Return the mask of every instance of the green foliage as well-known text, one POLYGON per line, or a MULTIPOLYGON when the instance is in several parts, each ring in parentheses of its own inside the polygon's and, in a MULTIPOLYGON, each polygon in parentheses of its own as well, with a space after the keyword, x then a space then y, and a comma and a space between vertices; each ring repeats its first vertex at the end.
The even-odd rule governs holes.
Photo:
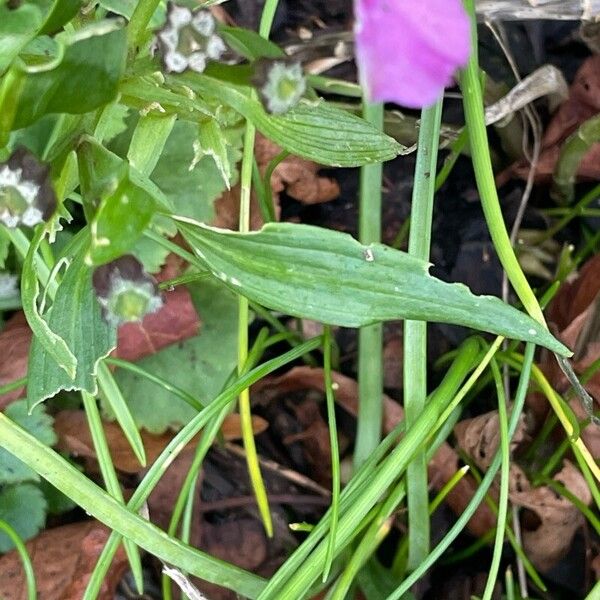
MULTIPOLYGON (((202 321, 201 329, 198 335, 185 341, 170 346, 153 355, 138 361, 139 366, 156 375, 164 378, 186 391, 203 403, 208 403, 218 394, 235 367, 237 355, 237 299, 221 283, 205 279, 203 283, 190 287, 194 303, 202 321)), ((160 433, 171 427, 178 428, 187 423, 196 414, 195 410, 176 396, 139 375, 125 370, 115 372, 115 379, 128 403, 137 425, 154 433, 160 433)))
MULTIPOLYGON (((3 487, 0 491, 0 519, 9 523, 24 541, 35 536, 45 524, 47 504, 42 491, 33 484, 27 483, 18 485, 3 487)), ((13 548, 13 544, 5 534, 0 533, 0 554, 13 548)))
POLYGON ((349 327, 357 327, 385 320, 400 319, 426 320, 457 324, 527 341, 533 340, 560 353, 569 353, 567 349, 536 321, 495 297, 473 295, 465 285, 444 283, 428 274, 429 263, 380 244, 363 245, 346 234, 315 227, 288 223, 268 224, 259 233, 241 234, 207 227, 187 221, 179 221, 177 225, 198 254, 200 266, 207 267, 233 290, 262 305, 293 315, 349 327))
MULTIPOLYGON (((39 440, 48 445, 53 445, 57 440, 52 426, 53 421, 42 406, 36 407, 31 414, 28 414, 27 400, 19 400, 10 404, 4 411, 8 417, 39 440)), ((39 476, 29 467, 4 449, 0 447, 0 485, 14 484, 29 481, 39 481, 39 476)))
POLYGON ((93 24, 72 34, 63 33, 55 48, 55 55, 48 62, 48 67, 43 69, 14 64, 4 77, 0 89, 0 112, 2 116, 0 123, 5 136, 9 130, 22 128, 49 113, 66 113, 81 114, 102 106, 114 99, 117 93, 117 84, 123 72, 125 57, 125 32, 116 21, 106 21, 93 24))
POLYGON ((116 332, 114 327, 109 326, 101 316, 101 311, 92 286, 92 269, 84 263, 85 236, 80 236, 68 255, 72 262, 68 268, 57 290, 53 304, 44 316, 50 330, 61 339, 77 358, 75 375, 71 378, 59 365, 37 336, 33 339, 29 356, 28 402, 31 407, 63 390, 84 390, 94 395, 97 391, 96 376, 98 361, 109 354, 116 345, 116 332))

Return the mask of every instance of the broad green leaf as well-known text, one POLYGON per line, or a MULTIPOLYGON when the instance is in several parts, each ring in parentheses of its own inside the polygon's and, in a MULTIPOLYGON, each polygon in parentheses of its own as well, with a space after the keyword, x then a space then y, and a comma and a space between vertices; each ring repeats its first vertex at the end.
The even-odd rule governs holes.
MULTIPOLYGON (((218 394, 237 363, 237 301, 234 295, 218 282, 207 280, 190 287, 194 303, 203 321, 199 335, 168 347, 151 356, 141 359, 137 364, 155 375, 163 377, 191 394, 201 402, 207 404, 218 394)), ((125 370, 117 370, 114 377, 128 403, 137 425, 154 433, 161 433, 171 427, 178 428, 187 423, 197 412, 178 397, 140 376, 125 370)))
POLYGON ((0 87, 0 106, 2 133, 5 137, 8 131, 24 127, 47 114, 56 113, 83 114, 114 100, 117 93, 117 86, 124 69, 126 53, 126 33, 117 20, 111 20, 94 23, 73 33, 63 33, 53 38, 61 45, 61 51, 49 60, 46 67, 26 67, 14 64, 6 74, 0 87))
POLYGON ((228 46, 241 55, 250 60, 255 60, 262 57, 271 58, 280 58, 286 56, 284 52, 280 47, 251 30, 236 27, 220 26, 219 33, 228 46))
MULTIPOLYGON (((57 439, 52 426, 53 420, 45 411, 44 406, 37 407, 29 414, 26 400, 17 400, 9 405, 4 412, 11 420, 45 444, 50 446, 56 443, 57 439)), ((37 473, 3 448, 0 448, 0 485, 14 484, 26 481, 39 481, 37 473)))
POLYGON ((74 378, 70 379, 40 342, 36 335, 33 339, 29 355, 28 382, 27 390, 29 406, 32 407, 63 390, 84 390, 93 395, 97 393, 96 375, 99 361, 110 353, 116 346, 116 330, 104 321, 92 285, 92 269, 84 263, 84 257, 86 238, 81 236, 74 241, 68 254, 71 262, 57 290, 53 304, 44 316, 47 320, 51 329, 62 337, 78 358, 74 378))
POLYGON ((474 295, 464 284, 448 284, 429 275, 429 264, 405 253, 380 244, 364 246, 347 234, 311 226, 286 223, 268 224, 260 232, 241 234, 213 228, 178 217, 178 226, 196 253, 202 266, 207 267, 233 290, 262 305, 293 315, 342 326, 358 327, 385 320, 406 319, 451 323, 539 344, 563 355, 570 355, 569 350, 536 321, 495 297, 474 295))
POLYGON ((86 137, 78 147, 78 160, 83 200, 87 217, 90 222, 91 240, 86 260, 90 264, 103 264, 125 254, 141 236, 144 230, 149 224, 159 205, 169 207, 168 201, 150 180, 137 172, 128 163, 99 144, 92 138, 86 137))
MULTIPOLYGON (((12 486, 8 486, 0 490, 0 519, 9 523, 20 537, 25 541, 31 539, 41 530, 45 523, 47 505, 43 494, 38 487, 29 483, 12 486)), ((0 532, 0 554, 13 549, 13 542, 4 534, 0 532)))
POLYGON ((42 14, 37 6, 31 4, 27 4, 11 9, 4 2, 0 7, 0 75, 7 68, 20 51, 35 35, 42 21, 42 14))
POLYGON ((94 137, 98 142, 106 144, 127 130, 127 119, 129 112, 129 108, 117 102, 113 102, 104 107, 99 118, 94 131, 94 137))
POLYGON ((207 76, 193 73, 182 75, 173 79, 184 83, 199 94, 206 94, 225 104, 229 105, 253 123, 260 132, 291 153, 325 165, 349 167, 390 160, 402 152, 404 148, 390 137, 384 134, 363 119, 335 107, 324 101, 303 101, 296 107, 282 115, 270 115, 266 113, 261 104, 250 95, 250 88, 236 86, 207 76))

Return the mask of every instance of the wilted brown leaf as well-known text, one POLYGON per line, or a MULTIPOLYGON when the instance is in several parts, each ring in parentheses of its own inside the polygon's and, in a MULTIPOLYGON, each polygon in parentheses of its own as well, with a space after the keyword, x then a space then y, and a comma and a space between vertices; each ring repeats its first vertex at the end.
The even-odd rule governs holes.
MULTIPOLYGON (((35 571, 39 600, 82 600, 85 589, 98 558, 108 539, 110 530, 96 521, 86 521, 47 530, 26 543, 35 571)), ((27 588, 21 561, 15 550, 0 558, 0 590, 3 600, 27 600, 27 588)), ((117 553, 109 570, 102 584, 99 600, 113 600, 116 588, 127 566, 127 560, 121 547, 117 553)))
MULTIPOLYGON (((480 469, 485 470, 489 467, 500 444, 500 435, 498 410, 472 418, 463 420, 455 424, 454 431, 458 444, 475 462, 480 469)), ((526 436, 526 429, 525 418, 522 412, 519 418, 517 428, 511 442, 511 450, 513 450, 523 442, 526 436)))
MULTIPOLYGON (((512 503, 533 512, 535 518, 523 518, 522 532, 524 549, 528 557, 539 570, 546 571, 553 567, 568 551, 576 532, 583 522, 583 516, 573 504, 548 486, 532 488, 526 477, 516 465, 511 465, 510 498, 512 503)), ((592 499, 583 475, 569 461, 564 461, 563 469, 553 477, 586 505, 589 505, 592 499)))
MULTIPOLYGON (((5 327, 0 333, 0 385, 5 385, 24 377, 27 373, 28 357, 32 334, 23 312, 19 311, 8 320, 5 327)), ((9 404, 23 395, 26 387, 21 387, 12 391, 0 396, 0 410, 2 410, 9 404)))
MULTIPOLYGON (((84 410, 66 410, 58 413, 55 418, 54 427, 59 438, 58 449, 83 458, 95 459, 96 455, 84 410)), ((104 422, 104 431, 107 439, 114 465, 119 470, 126 473, 136 473, 140 471, 141 467, 119 425, 114 422, 104 422)), ((141 434, 149 465, 154 461, 172 439, 174 434, 170 432, 158 435, 142 430, 141 434)), ((235 413, 227 416, 221 430, 224 438, 229 441, 241 438, 241 426, 239 414, 235 413)), ((253 431, 257 435, 266 429, 268 425, 265 420, 258 416, 253 415, 253 431)), ((194 438, 188 447, 192 448, 197 442, 197 438, 194 438)))
MULTIPOLYGON (((330 178, 319 176, 320 166, 313 162, 291 155, 280 162, 275 169, 271 178, 271 183, 273 194, 278 196, 284 190, 291 197, 304 204, 313 204, 327 202, 333 200, 339 196, 340 191, 338 183, 330 178)), ((255 155, 260 170, 263 175, 270 161, 280 154, 281 148, 263 136, 258 135, 255 146, 255 155)))

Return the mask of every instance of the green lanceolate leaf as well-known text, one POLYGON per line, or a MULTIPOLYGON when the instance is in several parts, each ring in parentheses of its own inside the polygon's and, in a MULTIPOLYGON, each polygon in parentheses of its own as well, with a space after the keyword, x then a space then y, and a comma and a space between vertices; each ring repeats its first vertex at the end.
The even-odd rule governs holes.
POLYGON ((213 228, 178 217, 178 226, 198 256, 203 267, 207 267, 232 289, 258 303, 291 315, 313 319, 340 326, 357 327, 381 321, 397 319, 425 320, 457 324, 520 340, 531 341, 564 355, 570 355, 570 351, 536 321, 495 297, 474 295, 464 284, 448 284, 429 275, 429 263, 380 244, 364 246, 346 234, 311 226, 284 223, 268 224, 260 232, 241 234, 213 228))
POLYGON ((117 93, 117 84, 124 70, 126 53, 126 34, 117 20, 94 23, 73 33, 63 33, 56 36, 56 46, 54 54, 43 68, 39 65, 29 66, 15 63, 6 74, 0 86, 0 106, 2 133, 5 137, 10 130, 23 128, 46 114, 57 113, 83 114, 114 100, 117 93))
POLYGON ((96 374, 99 361, 110 353, 116 346, 116 329, 108 325, 101 316, 101 311, 92 286, 92 269, 85 264, 84 259, 86 240, 83 235, 72 243, 71 251, 66 253, 71 262, 57 290, 53 304, 44 316, 51 330, 61 337, 77 357, 76 371, 73 378, 68 377, 64 370, 60 368, 55 359, 40 342, 37 336, 33 339, 30 351, 27 390, 30 408, 62 390, 84 390, 91 394, 97 394, 96 374))
POLYGON ((255 60, 262 57, 271 58, 280 58, 286 56, 283 50, 274 43, 251 30, 236 27, 222 26, 219 29, 219 33, 229 47, 239 54, 250 60, 255 60))
POLYGON ((235 86, 204 75, 194 73, 180 76, 175 79, 184 83, 200 94, 206 94, 232 107, 255 125, 260 132, 291 153, 325 165, 349 167, 390 160, 402 152, 404 148, 390 137, 384 134, 362 119, 322 101, 309 102, 305 101, 283 115, 270 115, 266 113, 261 104, 250 96, 250 88, 235 86))

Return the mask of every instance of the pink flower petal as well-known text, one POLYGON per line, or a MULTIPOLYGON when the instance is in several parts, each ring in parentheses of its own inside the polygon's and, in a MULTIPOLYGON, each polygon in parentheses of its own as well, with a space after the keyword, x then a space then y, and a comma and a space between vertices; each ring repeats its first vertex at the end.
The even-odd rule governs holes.
POLYGON ((406 107, 417 108, 429 105, 436 101, 446 86, 450 84, 456 69, 466 64, 470 51, 470 23, 460 0, 355 0, 355 26, 356 54, 360 80, 370 100, 375 101, 391 101, 406 107))

